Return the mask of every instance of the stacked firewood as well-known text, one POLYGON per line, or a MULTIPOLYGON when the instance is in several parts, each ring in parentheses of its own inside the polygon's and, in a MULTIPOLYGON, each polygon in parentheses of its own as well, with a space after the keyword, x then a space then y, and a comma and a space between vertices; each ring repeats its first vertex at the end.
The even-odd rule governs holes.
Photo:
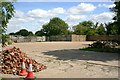
MULTIPOLYGON (((1 58, 0 59, 0 63, 1 61, 0 66, 0 70, 1 72, 0 73, 9 74, 11 74, 18 75, 21 70, 21 61, 23 57, 25 60, 25 65, 27 70, 29 66, 28 67, 29 63, 29 59, 31 58, 27 57, 27 55, 18 48, 14 47, 13 48, 4 50, 1 52, 0 53, 1 58)), ((32 62, 33 67, 32 65, 33 69, 33 72, 38 72, 44 69, 46 69, 46 66, 42 65, 44 64, 39 63, 32 59, 31 59, 33 63, 32 62)))

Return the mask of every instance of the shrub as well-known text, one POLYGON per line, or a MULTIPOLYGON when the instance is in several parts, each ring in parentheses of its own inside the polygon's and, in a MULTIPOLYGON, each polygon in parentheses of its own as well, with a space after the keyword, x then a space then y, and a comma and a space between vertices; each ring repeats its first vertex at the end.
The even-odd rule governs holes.
POLYGON ((88 46, 91 48, 114 48, 119 45, 118 44, 117 42, 109 41, 97 41, 92 44, 88 46))

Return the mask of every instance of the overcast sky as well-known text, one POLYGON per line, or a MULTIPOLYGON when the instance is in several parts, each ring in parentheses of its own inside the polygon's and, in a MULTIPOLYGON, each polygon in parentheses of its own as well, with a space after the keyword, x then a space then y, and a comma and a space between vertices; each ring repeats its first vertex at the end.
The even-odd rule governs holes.
POLYGON ((8 25, 7 33, 14 32, 15 32, 21 29, 26 29, 35 33, 37 31, 41 29, 43 24, 44 24, 48 23, 50 19, 54 17, 58 17, 64 20, 69 25, 69 29, 71 29, 72 26, 77 24, 82 21, 89 20, 93 21, 94 22, 98 21, 103 23, 106 22, 106 23, 112 21, 112 19, 114 15, 114 13, 110 12, 109 8, 114 7, 112 6, 116 6, 112 3, 114 2, 16 2, 15 4, 14 2, 15 10, 15 16, 11 19, 9 24, 8 25))

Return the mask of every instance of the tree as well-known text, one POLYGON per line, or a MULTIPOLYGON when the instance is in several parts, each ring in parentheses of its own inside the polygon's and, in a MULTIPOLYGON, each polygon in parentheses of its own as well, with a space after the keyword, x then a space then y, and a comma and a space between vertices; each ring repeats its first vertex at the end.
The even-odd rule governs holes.
POLYGON ((38 36, 44 36, 44 33, 42 29, 40 30, 35 32, 35 35, 38 36))
POLYGON ((2 35, 2 45, 3 43, 2 47, 6 46, 7 44, 4 43, 9 42, 9 36, 7 34, 3 34, 5 35, 2 35))
POLYGON ((14 9, 13 2, 0 2, 0 8, 1 6, 0 12, 0 16, 1 20, 0 18, 1 22, 0 20, 1 24, 0 26, 2 30, 2 32, 6 32, 5 31, 7 27, 7 24, 12 17, 13 17, 14 13, 14 9))
POLYGON ((94 25, 95 24, 91 21, 84 21, 82 22, 77 25, 73 27, 74 31, 75 34, 80 35, 91 35, 96 34, 93 32, 95 32, 93 28, 92 28, 94 25), (92 30, 92 31, 91 32, 91 30, 92 30))
POLYGON ((15 33, 16 35, 27 36, 29 35, 29 33, 26 29, 22 29, 15 33))
POLYGON ((8 37, 5 35, 7 26, 7 24, 9 21, 14 15, 14 8, 12 0, 10 3, 9 1, 5 2, 0 1, 0 39, 2 39, 2 44, 4 47, 6 39, 4 39, 8 37), (5 36, 6 36, 6 37, 5 38, 5 36))
POLYGON ((112 19, 115 20, 114 23, 114 27, 116 27, 118 31, 117 33, 120 34, 120 1, 116 2, 114 2, 115 6, 116 7, 111 8, 111 12, 112 10, 115 14, 115 17, 112 19))
POLYGON ((95 25, 93 22, 92 25, 88 30, 86 33, 86 35, 98 35, 97 32, 98 24, 100 23, 96 22, 95 25))
POLYGON ((15 35, 28 36, 34 36, 33 32, 31 31, 29 31, 25 29, 22 29, 20 30, 15 33, 9 33, 9 35, 15 35))
POLYGON ((80 24, 77 25, 73 27, 74 30, 74 34, 81 35, 86 35, 87 27, 84 26, 80 24))
POLYGON ((90 27, 89 28, 93 26, 95 24, 91 21, 84 21, 80 23, 82 25, 86 27, 90 27))
POLYGON ((71 35, 73 32, 69 30, 66 30, 65 33, 65 35, 71 35))
POLYGON ((97 35, 96 30, 97 32, 96 28, 89 28, 86 33, 86 35, 97 35))
POLYGON ((57 35, 62 35, 66 34, 66 32, 68 28, 68 24, 66 23, 61 19, 57 17, 50 19, 50 22, 47 24, 42 26, 43 30, 43 32, 44 32, 46 36, 57 35))
POLYGON ((9 35, 15 35, 15 33, 11 32, 13 33, 9 33, 9 35))
POLYGON ((116 26, 115 27, 114 23, 112 23, 108 22, 110 23, 104 25, 106 25, 106 34, 109 35, 117 35, 118 34, 118 30, 116 26))
POLYGON ((102 23, 101 23, 99 27, 97 29, 97 34, 101 35, 105 35, 105 31, 106 32, 104 27, 102 23))
POLYGON ((28 36, 34 36, 34 35, 32 31, 27 32, 29 33, 28 36))
POLYGON ((94 25, 93 21, 92 24, 90 28, 88 28, 88 32, 87 30, 86 35, 99 35, 97 33, 97 29, 99 26, 98 27, 99 23, 97 21, 94 25))
POLYGON ((96 22, 93 27, 95 29, 97 29, 99 22, 96 22))

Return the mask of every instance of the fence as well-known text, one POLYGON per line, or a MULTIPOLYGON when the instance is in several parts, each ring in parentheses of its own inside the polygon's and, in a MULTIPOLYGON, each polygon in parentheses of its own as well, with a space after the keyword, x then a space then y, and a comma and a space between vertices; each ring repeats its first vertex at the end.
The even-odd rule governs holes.
POLYGON ((12 36, 10 37, 12 41, 17 42, 36 42, 51 41, 74 41, 72 42, 77 41, 95 41, 99 40, 106 41, 120 41, 120 35, 98 35, 92 36, 80 35, 76 35, 72 34, 74 35, 63 35, 51 36, 47 37, 43 36, 42 37, 30 36, 25 37, 21 36, 16 36, 18 37, 12 36))
POLYGON ((51 36, 47 37, 47 41, 86 41, 86 35, 59 35, 55 36, 51 36))
POLYGON ((71 41, 71 35, 59 35, 55 36, 51 36, 47 37, 47 41, 71 41))
POLYGON ((18 42, 16 43, 23 42, 41 42, 46 41, 46 37, 44 36, 40 37, 32 36, 25 36, 27 37, 19 36, 10 36, 10 39, 14 42, 18 42))
POLYGON ((71 35, 72 37, 71 36, 72 40, 70 41, 86 41, 86 35, 71 35))
POLYGON ((106 41, 120 41, 120 35, 95 35, 93 36, 87 36, 86 39, 88 41, 95 41, 99 40, 106 41))

